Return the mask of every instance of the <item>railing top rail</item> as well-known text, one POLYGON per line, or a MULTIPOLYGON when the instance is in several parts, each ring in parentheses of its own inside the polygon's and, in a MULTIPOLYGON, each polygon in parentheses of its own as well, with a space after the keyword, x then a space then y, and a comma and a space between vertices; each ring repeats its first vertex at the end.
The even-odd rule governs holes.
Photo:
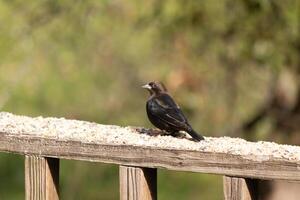
POLYGON ((3 112, 0 115, 0 151, 17 153, 22 154, 30 154, 69 159, 101 162, 155 168, 163 168, 171 170, 211 173, 233 176, 248 177, 264 179, 282 179, 300 181, 300 146, 282 145, 269 142, 249 142, 239 138, 233 138, 225 137, 217 138, 207 137, 205 141, 197 142, 192 141, 187 138, 181 139, 168 136, 157 135, 153 130, 131 127, 123 127, 112 125, 103 125, 89 122, 74 120, 69 120, 62 118, 48 118, 38 117, 34 118, 23 116, 19 116, 3 112))

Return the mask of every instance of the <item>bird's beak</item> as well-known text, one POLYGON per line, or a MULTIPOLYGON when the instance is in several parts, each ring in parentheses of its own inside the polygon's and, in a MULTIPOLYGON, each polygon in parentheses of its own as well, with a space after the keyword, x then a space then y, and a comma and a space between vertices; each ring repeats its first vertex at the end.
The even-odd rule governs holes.
POLYGON ((151 90, 151 86, 148 84, 144 85, 141 87, 145 89, 151 90))

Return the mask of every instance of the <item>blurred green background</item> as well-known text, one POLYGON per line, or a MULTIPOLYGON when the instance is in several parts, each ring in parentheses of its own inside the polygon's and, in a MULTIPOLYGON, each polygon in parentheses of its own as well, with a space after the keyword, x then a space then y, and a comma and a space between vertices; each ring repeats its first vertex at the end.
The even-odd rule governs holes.
MULTIPOLYGON (((229 0, 218 1, 214 0, 197 1, 189 0, 152 0, 148 1, 92 0, 45 0, 41 1, 1 0, 0 8, 0 110, 19 114, 33 116, 51 116, 92 121, 104 124, 108 124, 152 127, 145 114, 145 104, 148 94, 139 87, 148 81, 157 80, 162 81, 183 109, 195 129, 207 136, 221 136, 225 135, 253 140, 269 140, 282 143, 299 144, 300 116, 300 0, 243 0, 239 1, 229 0)), ((61 161, 61 199, 118 199, 118 166, 104 164, 72 161, 61 161)), ((159 170, 158 181, 158 199, 202 199, 213 200, 222 199, 222 180, 219 176, 159 170)), ((4 154, 0 154, 0 199, 24 199, 24 190, 23 157, 4 154)))

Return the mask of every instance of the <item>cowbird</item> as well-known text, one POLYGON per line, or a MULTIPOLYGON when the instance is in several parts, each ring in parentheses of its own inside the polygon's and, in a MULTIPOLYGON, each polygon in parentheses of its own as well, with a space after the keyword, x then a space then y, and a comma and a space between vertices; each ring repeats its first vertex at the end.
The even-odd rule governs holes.
POLYGON ((150 96, 146 104, 146 109, 148 117, 151 123, 158 128, 174 136, 180 131, 184 131, 188 133, 195 140, 199 141, 204 140, 203 136, 202 136, 195 131, 193 129, 187 120, 180 108, 175 102, 172 97, 168 94, 166 89, 164 85, 158 82, 151 82, 141 87, 146 89, 150 92, 150 96))

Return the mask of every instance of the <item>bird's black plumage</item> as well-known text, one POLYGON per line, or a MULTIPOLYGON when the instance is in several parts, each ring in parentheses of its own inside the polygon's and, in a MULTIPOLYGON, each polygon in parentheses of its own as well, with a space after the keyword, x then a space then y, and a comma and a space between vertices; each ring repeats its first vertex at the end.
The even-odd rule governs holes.
POLYGON ((146 107, 147 114, 150 121, 154 126, 171 134, 174 134, 179 131, 185 131, 193 137, 196 141, 204 140, 203 136, 202 136, 195 132, 189 123, 179 107, 172 98, 166 91, 166 88, 162 84, 155 82, 151 82, 142 87, 147 89, 150 93, 150 97, 147 102, 146 107))

